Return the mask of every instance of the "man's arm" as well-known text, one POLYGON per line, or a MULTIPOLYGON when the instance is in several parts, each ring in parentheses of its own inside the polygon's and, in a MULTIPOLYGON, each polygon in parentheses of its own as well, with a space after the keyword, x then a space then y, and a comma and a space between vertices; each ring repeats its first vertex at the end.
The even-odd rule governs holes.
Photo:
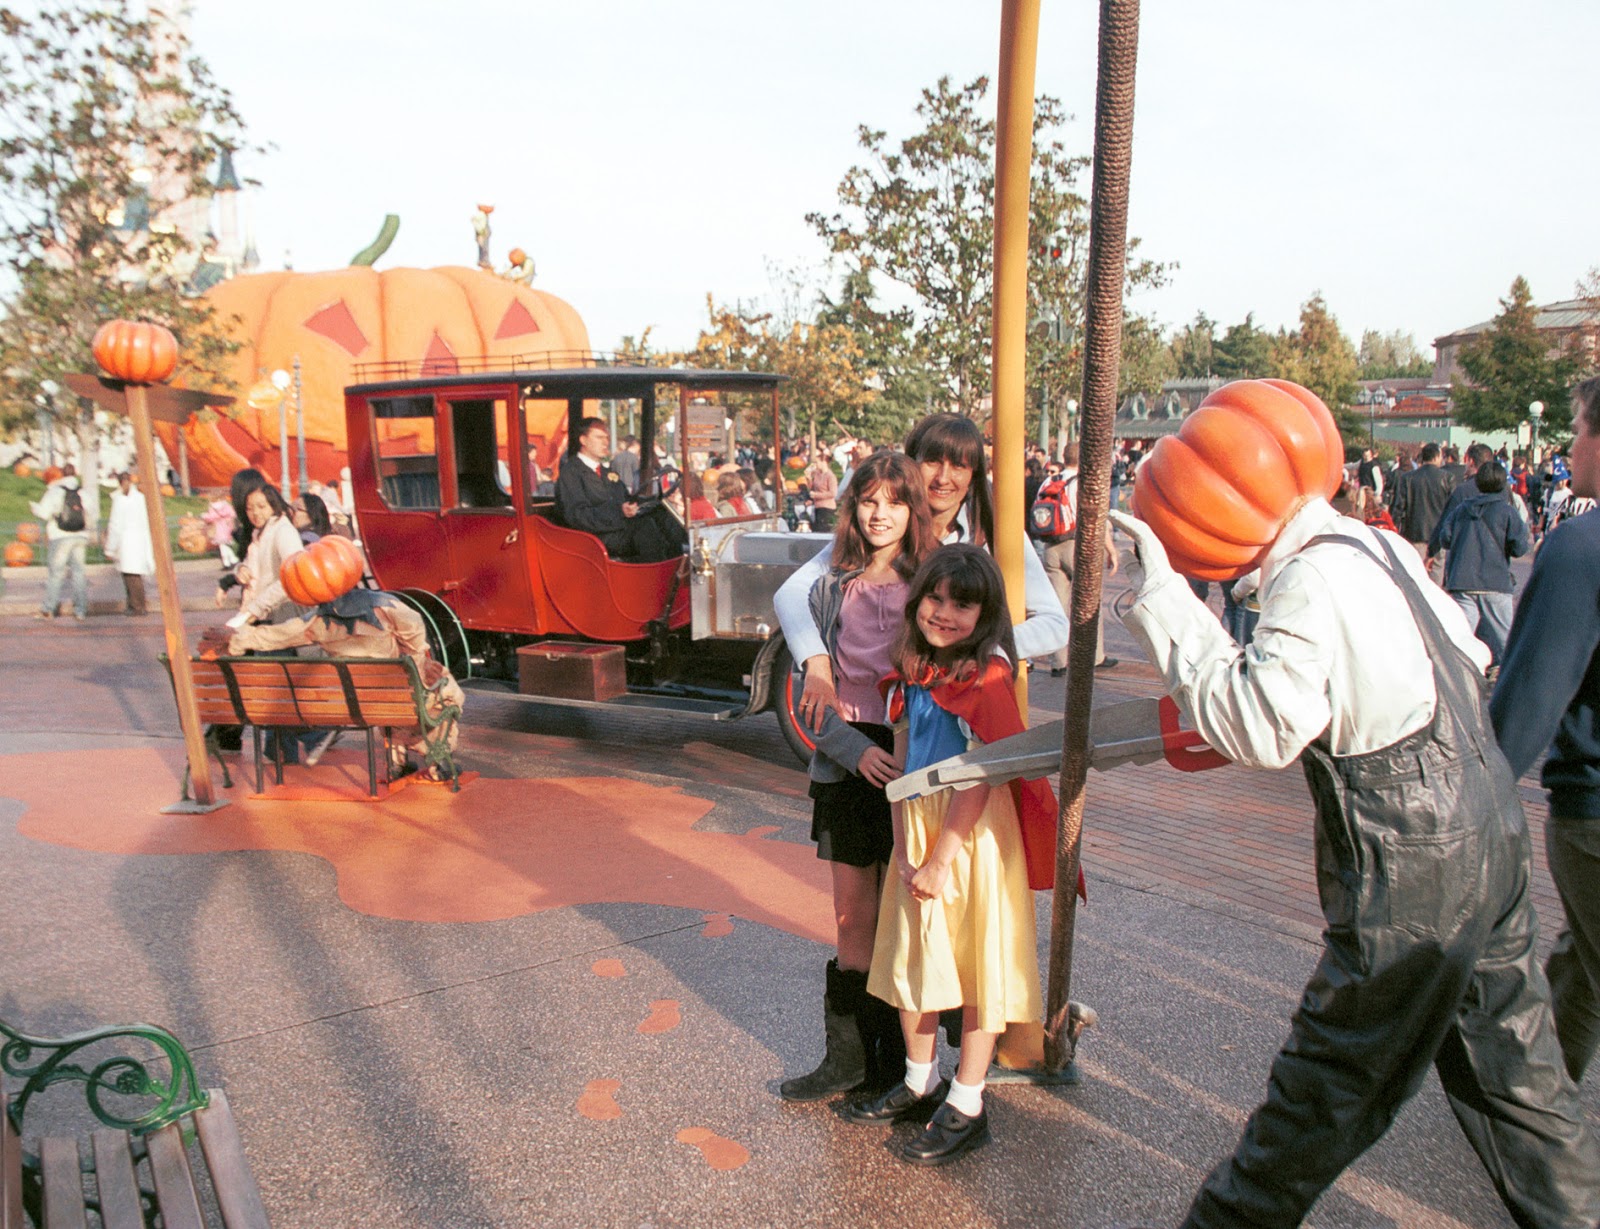
POLYGON ((581 459, 574 454, 564 461, 556 486, 556 503, 560 516, 568 527, 593 534, 613 532, 623 527, 624 518, 620 500, 614 499, 607 489, 609 482, 589 472, 581 459))
POLYGON ((1589 546, 1592 537, 1573 527, 1561 527, 1549 534, 1536 559, 1529 584, 1516 610, 1489 711, 1496 735, 1515 777, 1523 776, 1554 739, 1562 718, 1577 693, 1600 640, 1600 574, 1589 546))

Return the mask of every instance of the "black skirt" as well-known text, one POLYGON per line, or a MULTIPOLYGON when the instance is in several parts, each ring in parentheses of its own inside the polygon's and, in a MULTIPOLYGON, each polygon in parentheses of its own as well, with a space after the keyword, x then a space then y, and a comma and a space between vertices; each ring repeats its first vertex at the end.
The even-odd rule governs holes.
MULTIPOLYGON (((817 843, 819 859, 864 868, 891 861, 893 842, 890 808, 884 790, 852 772, 840 782, 810 782, 809 792, 814 804, 811 837, 817 843)), ((868 736, 885 751, 893 750, 893 733, 889 726, 852 721, 851 726, 868 736)))

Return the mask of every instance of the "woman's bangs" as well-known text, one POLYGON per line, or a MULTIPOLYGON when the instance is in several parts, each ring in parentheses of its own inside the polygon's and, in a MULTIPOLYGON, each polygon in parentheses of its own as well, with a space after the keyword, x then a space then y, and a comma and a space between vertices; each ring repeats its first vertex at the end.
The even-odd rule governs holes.
POLYGON ((976 474, 984 472, 983 440, 969 420, 951 420, 932 423, 918 442, 915 461, 933 463, 944 461, 970 469, 976 474))

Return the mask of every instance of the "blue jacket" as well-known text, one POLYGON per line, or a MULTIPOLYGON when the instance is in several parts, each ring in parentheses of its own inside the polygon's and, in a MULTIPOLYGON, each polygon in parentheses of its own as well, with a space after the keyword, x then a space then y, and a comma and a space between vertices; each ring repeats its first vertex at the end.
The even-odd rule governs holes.
POLYGON ((1508 559, 1526 554, 1531 546, 1529 530, 1520 514, 1501 492, 1484 494, 1479 492, 1463 501, 1440 523, 1435 538, 1440 547, 1449 552, 1445 573, 1444 589, 1451 592, 1512 592, 1514 585, 1508 559))
POLYGON ((1592 512, 1558 526, 1544 541, 1514 618, 1490 711, 1496 735, 1515 775, 1522 776, 1548 747, 1549 753, 1542 771, 1542 783, 1550 793, 1551 814, 1567 818, 1600 818, 1600 512, 1592 512))

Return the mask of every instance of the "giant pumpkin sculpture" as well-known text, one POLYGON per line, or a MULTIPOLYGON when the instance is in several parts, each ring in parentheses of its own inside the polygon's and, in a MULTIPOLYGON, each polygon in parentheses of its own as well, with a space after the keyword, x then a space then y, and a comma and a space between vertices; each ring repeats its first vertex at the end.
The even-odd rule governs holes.
POLYGON ((1256 568, 1303 496, 1333 497, 1342 478, 1343 444, 1330 412, 1315 393, 1283 380, 1242 380, 1213 391, 1184 421, 1176 435, 1162 438, 1136 472, 1132 511, 1153 528, 1178 572, 1201 580, 1233 580, 1256 568))
MULTIPOLYGON (((588 334, 578 313, 560 298, 481 270, 462 267, 376 269, 356 266, 316 273, 280 272, 240 276, 220 283, 205 295, 223 322, 236 315, 235 337, 243 343, 227 373, 240 391, 257 383, 263 371, 291 368, 297 354, 301 361, 308 467, 313 477, 332 483, 345 463, 346 433, 343 388, 356 381, 355 365, 403 360, 425 364, 424 370, 447 375, 457 359, 589 350, 588 334)), ((236 471, 252 464, 270 474, 278 472, 278 413, 245 409, 207 424, 192 419, 184 428, 192 482, 200 486, 225 486, 236 471)), ((564 411, 554 408, 550 424, 532 424, 547 437, 540 464, 553 465, 564 435, 564 411)), ((162 425, 162 439, 170 454, 176 456, 176 427, 162 425)), ((290 449, 295 447, 291 400, 290 449)))

